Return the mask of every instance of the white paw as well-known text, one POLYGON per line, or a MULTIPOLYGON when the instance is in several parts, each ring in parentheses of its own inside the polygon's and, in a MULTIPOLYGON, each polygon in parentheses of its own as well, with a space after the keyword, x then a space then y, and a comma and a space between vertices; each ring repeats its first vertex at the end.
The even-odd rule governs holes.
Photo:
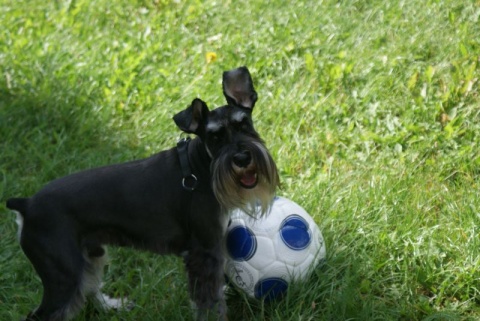
POLYGON ((107 295, 100 292, 96 293, 95 297, 102 307, 103 309, 108 310, 112 309, 117 310, 128 310, 126 311, 133 309, 135 305, 134 302, 130 301, 126 298, 111 298, 107 295))

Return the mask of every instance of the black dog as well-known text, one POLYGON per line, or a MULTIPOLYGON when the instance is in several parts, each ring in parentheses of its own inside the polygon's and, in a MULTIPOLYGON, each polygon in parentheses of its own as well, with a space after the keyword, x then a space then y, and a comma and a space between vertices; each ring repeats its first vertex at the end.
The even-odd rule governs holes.
POLYGON ((197 319, 202 320, 212 317, 219 320, 227 320, 224 293, 224 237, 229 211, 238 207, 256 216, 267 212, 279 181, 276 166, 253 126, 251 114, 257 97, 248 68, 239 68, 223 73, 223 91, 228 104, 210 111, 202 100, 196 98, 189 107, 174 116, 175 123, 182 131, 196 135, 196 139, 181 141, 177 147, 161 152, 146 159, 84 171, 52 181, 31 198, 15 198, 7 200, 7 207, 18 212, 21 246, 42 280, 44 291, 41 305, 27 316, 27 320, 56 321, 67 320, 80 309, 88 295, 103 299, 100 292, 102 272, 105 261, 105 245, 131 246, 161 254, 174 254, 183 256, 188 274, 190 295, 197 309, 197 319))

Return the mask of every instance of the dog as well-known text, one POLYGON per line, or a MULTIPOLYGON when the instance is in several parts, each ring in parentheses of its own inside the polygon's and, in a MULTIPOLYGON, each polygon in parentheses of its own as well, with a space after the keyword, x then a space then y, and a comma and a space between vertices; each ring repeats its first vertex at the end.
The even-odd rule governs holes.
POLYGON ((70 319, 79 311, 89 295, 102 301, 119 307, 119 302, 101 294, 101 279, 105 261, 107 245, 128 246, 161 254, 173 254, 183 257, 188 278, 190 296, 195 306, 197 320, 227 320, 227 309, 224 294, 224 240, 229 214, 233 209, 240 208, 252 215, 261 216, 268 212, 279 181, 276 164, 253 125, 252 113, 257 97, 249 70, 244 66, 223 73, 223 93, 228 104, 211 110, 198 97, 184 110, 172 117, 178 129, 196 137, 182 140, 176 146, 145 159, 87 170, 54 180, 30 198, 10 198, 6 207, 17 212, 21 248, 34 267, 43 284, 43 297, 40 305, 25 318, 29 321, 61 321, 70 319))

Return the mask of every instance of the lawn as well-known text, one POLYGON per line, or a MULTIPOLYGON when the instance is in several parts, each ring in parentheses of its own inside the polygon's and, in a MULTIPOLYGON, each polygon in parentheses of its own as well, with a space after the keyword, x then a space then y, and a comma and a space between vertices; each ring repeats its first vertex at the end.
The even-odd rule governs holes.
MULTIPOLYGON (((259 98, 254 111, 255 123, 280 168, 282 187, 277 194, 293 199, 309 212, 321 228, 327 245, 327 262, 316 269, 308 282, 293 285, 284 299, 270 303, 249 300, 236 292, 229 292, 229 320, 480 320, 480 0, 306 1, 92 0, 50 1, 28 0, 0 1, 0 320, 17 320, 41 301, 41 283, 17 243, 14 216, 4 207, 7 197, 29 196, 51 179, 87 168, 145 157, 175 144, 181 133, 170 118, 198 96, 211 107, 225 104, 221 89, 221 72, 246 64, 252 73, 259 98)), ((130 312, 101 312, 90 303, 75 320, 192 320, 183 268, 180 259, 112 247, 104 291, 115 296, 129 296, 138 306, 130 312)))

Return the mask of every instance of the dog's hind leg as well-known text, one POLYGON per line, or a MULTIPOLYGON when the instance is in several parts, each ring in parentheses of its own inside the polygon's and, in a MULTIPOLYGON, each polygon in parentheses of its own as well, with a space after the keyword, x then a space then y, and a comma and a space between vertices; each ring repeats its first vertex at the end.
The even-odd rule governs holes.
POLYGON ((104 272, 104 268, 108 260, 107 255, 106 248, 100 245, 94 245, 90 244, 85 247, 84 253, 86 261, 82 279, 82 293, 86 296, 92 296, 104 310, 114 309, 115 310, 129 310, 133 308, 134 304, 125 298, 112 298, 101 292, 103 284, 102 280, 104 272))
POLYGON ((43 297, 40 306, 28 315, 27 320, 44 321, 62 321, 67 320, 75 314, 81 308, 85 301, 85 298, 81 290, 82 276, 86 263, 80 249, 71 235, 67 235, 62 228, 57 228, 44 234, 42 230, 43 226, 38 229, 38 225, 29 225, 27 220, 22 233, 21 243, 22 248, 34 267, 41 279, 43 286, 43 297))
POLYGON ((99 245, 92 246, 90 245, 84 248, 84 257, 86 262, 85 266, 83 270, 81 292, 86 296, 92 296, 100 302, 101 306, 105 308, 103 297, 103 294, 101 293, 102 281, 104 272, 104 268, 107 262, 107 255, 106 250, 103 246, 99 245))

